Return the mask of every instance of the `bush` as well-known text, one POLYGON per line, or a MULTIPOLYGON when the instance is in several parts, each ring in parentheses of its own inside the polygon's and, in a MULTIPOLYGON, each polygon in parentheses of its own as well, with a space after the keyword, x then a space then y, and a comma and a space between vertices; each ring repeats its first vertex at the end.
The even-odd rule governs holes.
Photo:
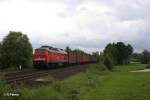
POLYGON ((114 69, 113 68, 113 59, 112 61, 111 57, 108 56, 108 54, 106 57, 105 55, 104 61, 104 65, 110 70, 114 69))

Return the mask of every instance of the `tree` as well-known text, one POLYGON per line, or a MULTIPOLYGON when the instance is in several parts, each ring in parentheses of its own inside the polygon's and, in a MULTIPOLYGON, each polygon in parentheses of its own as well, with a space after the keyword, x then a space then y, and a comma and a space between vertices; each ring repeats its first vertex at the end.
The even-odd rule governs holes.
POLYGON ((88 54, 83 51, 79 49, 75 49, 72 51, 77 53, 84 54, 88 54))
POLYGON ((116 64, 114 65, 119 64, 125 64, 129 63, 129 59, 133 52, 133 49, 131 45, 130 44, 126 45, 122 42, 119 42, 115 43, 112 44, 110 43, 105 47, 104 52, 104 54, 105 58, 107 54, 111 60, 112 59, 113 64, 116 64))
POLYGON ((125 64, 129 63, 129 59, 133 52, 133 49, 131 45, 130 44, 126 45, 122 42, 117 42, 116 46, 118 53, 118 55, 117 60, 118 64, 125 64))
POLYGON ((141 63, 146 64, 148 64, 150 61, 150 52, 148 50, 144 50, 142 53, 141 59, 141 63))
POLYGON ((133 53, 133 47, 129 44, 128 43, 127 49, 128 55, 132 55, 133 53))
POLYGON ((113 62, 111 58, 111 57, 108 56, 110 55, 106 55, 104 59, 104 65, 110 70, 114 69, 113 68, 113 62))
POLYGON ((65 49, 66 52, 71 52, 72 51, 70 47, 68 45, 65 49))
POLYGON ((104 53, 104 58, 106 55, 110 57, 108 58, 111 58, 113 64, 117 64, 118 51, 116 47, 116 44, 114 42, 113 44, 109 43, 105 48, 104 53))
POLYGON ((125 44, 121 42, 117 42, 116 46, 118 51, 118 58, 117 56, 118 60, 117 58, 118 64, 123 64, 124 58, 125 60, 127 56, 125 55, 127 54, 126 51, 127 53, 126 46, 124 45, 125 44))
POLYGON ((33 51, 32 46, 30 43, 28 38, 27 35, 23 34, 20 32, 18 32, 10 31, 8 35, 6 36, 2 42, 2 46, 1 50, 2 54, 1 53, 2 58, 2 62, 3 68, 12 67, 19 67, 21 65, 23 67, 31 67, 32 65, 32 55, 33 51))

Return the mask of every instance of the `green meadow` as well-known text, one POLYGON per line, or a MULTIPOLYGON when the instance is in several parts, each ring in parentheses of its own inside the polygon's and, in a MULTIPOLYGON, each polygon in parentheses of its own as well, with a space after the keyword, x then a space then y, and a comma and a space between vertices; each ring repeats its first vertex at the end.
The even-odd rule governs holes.
POLYGON ((127 65, 115 66, 114 70, 112 71, 108 71, 103 64, 90 64, 88 69, 85 71, 70 77, 62 81, 58 81, 54 80, 50 81, 48 85, 37 88, 26 88, 22 87, 21 89, 15 90, 9 89, 9 86, 4 85, 3 81, 0 83, 1 93, 8 91, 13 92, 19 92, 21 96, 17 97, 5 97, 1 95, 1 100, 5 99, 6 100, 57 100, 150 100, 150 72, 144 73, 145 72, 135 73, 129 71, 131 71, 139 69, 144 69, 146 65, 143 64, 134 63, 127 65))

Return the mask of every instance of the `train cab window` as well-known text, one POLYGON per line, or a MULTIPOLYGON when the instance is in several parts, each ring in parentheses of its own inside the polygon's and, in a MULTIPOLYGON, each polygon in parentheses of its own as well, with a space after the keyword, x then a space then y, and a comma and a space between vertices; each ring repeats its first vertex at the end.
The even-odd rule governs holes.
POLYGON ((43 50, 39 51, 35 51, 35 54, 48 54, 48 52, 46 51, 41 51, 43 50))

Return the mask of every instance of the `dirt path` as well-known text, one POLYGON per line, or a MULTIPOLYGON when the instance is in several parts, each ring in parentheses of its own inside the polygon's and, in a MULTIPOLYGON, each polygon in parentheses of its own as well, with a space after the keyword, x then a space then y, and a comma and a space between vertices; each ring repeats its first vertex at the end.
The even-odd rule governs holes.
POLYGON ((141 70, 129 71, 132 72, 150 72, 150 69, 143 69, 145 70, 141 70))

